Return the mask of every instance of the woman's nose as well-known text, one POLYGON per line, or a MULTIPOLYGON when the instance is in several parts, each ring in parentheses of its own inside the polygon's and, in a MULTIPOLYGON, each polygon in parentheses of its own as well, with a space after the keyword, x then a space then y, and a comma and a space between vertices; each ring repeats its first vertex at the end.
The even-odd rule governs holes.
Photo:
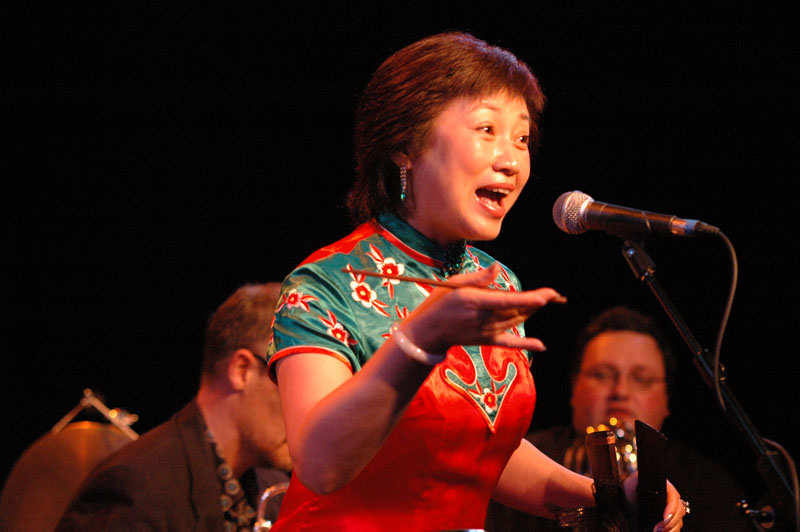
POLYGON ((498 139, 493 166, 493 170, 509 175, 516 175, 520 170, 520 158, 527 155, 527 151, 523 151, 516 147, 512 141, 505 139, 498 139))

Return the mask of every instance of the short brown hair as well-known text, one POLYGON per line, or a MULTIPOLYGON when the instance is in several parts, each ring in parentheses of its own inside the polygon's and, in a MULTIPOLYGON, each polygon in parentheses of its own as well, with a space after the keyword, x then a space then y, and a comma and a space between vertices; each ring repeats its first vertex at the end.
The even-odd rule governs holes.
POLYGON ((280 292, 280 283, 268 283, 264 284, 246 284, 235 291, 212 315, 206 329, 203 356, 202 375, 212 375, 220 363, 226 360, 237 349, 246 348, 264 357, 266 345, 270 337, 274 311, 280 292))
POLYGON ((383 212, 401 212, 398 168, 391 161, 391 156, 400 151, 417 155, 428 145, 432 124, 449 102, 462 97, 481 97, 504 91, 524 99, 531 119, 530 148, 534 152, 539 140, 538 119, 543 109, 545 100, 536 79, 528 66, 507 50, 494 46, 466 33, 450 32, 427 37, 404 48, 390 56, 374 73, 357 106, 354 139, 356 178, 346 201, 354 223, 366 221, 383 212))

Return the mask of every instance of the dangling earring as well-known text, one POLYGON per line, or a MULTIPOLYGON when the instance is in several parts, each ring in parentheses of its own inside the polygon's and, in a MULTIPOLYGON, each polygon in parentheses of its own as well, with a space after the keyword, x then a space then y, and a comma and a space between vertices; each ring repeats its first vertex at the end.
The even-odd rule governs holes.
POLYGON ((400 196, 401 202, 405 202, 404 201, 406 197, 407 181, 407 168, 404 163, 400 168, 400 179, 401 191, 400 196))

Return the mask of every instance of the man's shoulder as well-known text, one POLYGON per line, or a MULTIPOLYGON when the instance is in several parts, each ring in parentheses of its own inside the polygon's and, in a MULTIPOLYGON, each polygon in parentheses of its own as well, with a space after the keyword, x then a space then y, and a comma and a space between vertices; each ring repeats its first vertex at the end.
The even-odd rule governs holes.
POLYGON ((92 472, 83 484, 64 517, 59 531, 90 530, 102 530, 110 522, 123 524, 122 530, 165 530, 188 526, 197 520, 195 505, 197 489, 210 492, 202 498, 217 501, 211 493, 216 481, 212 460, 197 449, 204 436, 199 428, 203 422, 192 421, 198 411, 195 404, 190 404, 172 417, 102 461, 92 472))
POLYGON ((139 469, 147 469, 169 465, 179 456, 183 454, 181 449, 185 438, 181 435, 182 431, 191 430, 187 423, 191 423, 187 418, 186 414, 189 407, 186 407, 167 420, 142 435, 136 440, 126 445, 103 461, 96 469, 115 468, 126 465, 139 469))
POLYGON ((98 464, 88 478, 87 483, 111 488, 113 484, 118 483, 122 486, 135 487, 139 489, 148 484, 158 484, 160 478, 171 477, 172 482, 176 482, 180 470, 186 468, 186 455, 180 427, 182 410, 170 418, 112 454, 98 464))

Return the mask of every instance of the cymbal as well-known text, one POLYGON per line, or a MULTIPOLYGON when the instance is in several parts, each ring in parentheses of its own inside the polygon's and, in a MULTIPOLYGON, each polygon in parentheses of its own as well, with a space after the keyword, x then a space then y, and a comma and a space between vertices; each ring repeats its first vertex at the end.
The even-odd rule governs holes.
POLYGON ((0 499, 0 530, 11 532, 33 531, 42 532, 52 532, 82 483, 91 471, 100 461, 133 440, 115 426, 91 421, 68 423, 61 431, 46 433, 25 450, 15 464, 6 480, 0 499))

